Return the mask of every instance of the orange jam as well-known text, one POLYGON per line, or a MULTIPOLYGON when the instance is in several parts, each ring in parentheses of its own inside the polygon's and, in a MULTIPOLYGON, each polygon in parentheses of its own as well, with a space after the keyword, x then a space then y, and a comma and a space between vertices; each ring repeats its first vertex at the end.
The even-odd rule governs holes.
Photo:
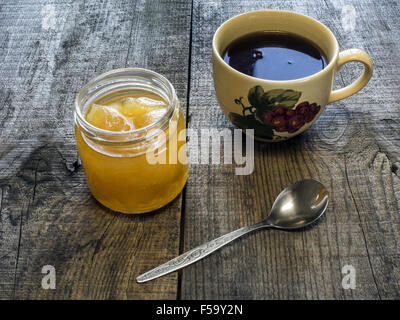
POLYGON ((158 96, 143 92, 144 93, 128 96, 118 97, 103 104, 92 104, 86 113, 85 118, 89 123, 98 128, 111 131, 126 131, 143 128, 152 124, 161 118, 166 114, 168 107, 167 103, 158 96))
POLYGON ((126 213, 139 213, 151 211, 160 208, 174 199, 182 190, 186 182, 188 173, 186 155, 186 148, 184 136, 184 117, 178 103, 173 107, 166 100, 154 93, 144 91, 135 93, 121 94, 110 98, 102 97, 90 104, 82 114, 84 120, 76 121, 75 134, 78 147, 89 187, 94 197, 105 206, 115 211, 126 213), (157 158, 156 162, 149 160, 148 154, 157 158), (97 130, 97 134, 87 134, 93 128, 97 130), (83 121, 85 126, 79 126, 83 121))

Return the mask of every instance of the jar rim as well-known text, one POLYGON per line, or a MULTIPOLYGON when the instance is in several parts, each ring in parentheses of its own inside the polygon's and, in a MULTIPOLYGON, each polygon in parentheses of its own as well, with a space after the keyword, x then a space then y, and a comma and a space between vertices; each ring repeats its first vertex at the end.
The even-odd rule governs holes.
MULTIPOLYGON (((91 136, 95 136, 99 135, 104 136, 115 137, 132 136, 128 141, 124 140, 124 142, 134 142, 150 138, 150 137, 144 133, 158 127, 162 127, 169 122, 173 115, 177 105, 178 101, 174 87, 168 79, 162 75, 154 71, 143 68, 118 68, 101 74, 91 79, 84 85, 76 96, 75 101, 75 109, 74 116, 76 125, 77 124, 85 130, 89 132, 91 136), (81 106, 82 104, 81 99, 83 95, 88 94, 87 91, 97 86, 95 84, 101 84, 101 81, 106 79, 114 75, 123 74, 125 73, 147 75, 161 82, 167 88, 168 106, 166 114, 156 121, 144 127, 137 129, 133 129, 126 131, 111 131, 98 128, 87 121, 82 113, 81 106)), ((109 139, 97 139, 105 142, 109 139)), ((108 141, 112 143, 116 141, 108 141)))

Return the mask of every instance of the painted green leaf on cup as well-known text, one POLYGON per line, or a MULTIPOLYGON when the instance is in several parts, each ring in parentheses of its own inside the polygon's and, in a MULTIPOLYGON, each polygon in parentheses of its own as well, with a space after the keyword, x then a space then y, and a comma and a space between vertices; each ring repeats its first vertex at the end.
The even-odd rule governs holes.
POLYGON ((248 93, 248 99, 250 103, 253 107, 257 108, 262 106, 262 98, 264 94, 264 91, 262 87, 260 86, 256 86, 252 88, 251 88, 248 93))
POLYGON ((276 89, 265 92, 261 86, 255 86, 249 90, 248 99, 251 105, 256 109, 260 109, 264 112, 272 111, 276 105, 284 106, 288 108, 293 108, 298 101, 302 93, 294 90, 276 89))
POLYGON ((253 115, 249 115, 243 116, 239 114, 235 113, 230 113, 228 117, 234 125, 242 129, 254 129, 254 134, 255 136, 267 139, 273 139, 274 134, 273 133, 273 129, 272 125, 261 124, 260 122, 255 119, 253 115))
POLYGON ((248 100, 251 106, 245 106, 242 101, 243 97, 234 99, 235 104, 241 105, 242 109, 242 114, 234 113, 229 113, 229 118, 233 124, 242 129, 255 129, 254 136, 267 139, 282 138, 281 136, 275 137, 275 132, 287 132, 291 133, 296 131, 306 122, 314 117, 315 111, 319 112, 320 107, 315 104, 305 106, 305 102, 298 105, 302 108, 294 112, 295 107, 301 96, 301 92, 289 89, 274 89, 265 92, 261 86, 258 85, 251 88, 248 93, 248 100))
POLYGON ((268 100, 270 104, 284 106, 288 108, 293 108, 298 101, 301 95, 301 92, 290 90, 277 89, 266 92, 263 97, 264 98, 268 100))
POLYGON ((282 89, 273 89, 275 90, 271 90, 264 94, 264 98, 268 100, 271 104, 271 102, 273 103, 276 98, 283 94, 286 90, 282 89))

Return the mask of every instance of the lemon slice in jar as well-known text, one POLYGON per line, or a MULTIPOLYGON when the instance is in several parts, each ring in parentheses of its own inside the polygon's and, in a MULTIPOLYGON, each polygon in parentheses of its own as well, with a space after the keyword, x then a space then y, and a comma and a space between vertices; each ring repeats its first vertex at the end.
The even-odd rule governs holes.
POLYGON ((127 118, 123 115, 115 108, 111 106, 107 106, 96 104, 92 104, 86 114, 86 120, 91 124, 96 127, 104 130, 113 131, 128 131, 134 129, 134 125, 131 120, 127 118))
POLYGON ((164 101, 142 96, 143 97, 129 97, 121 99, 118 108, 119 112, 131 120, 136 128, 142 128, 152 124, 164 116, 167 111, 168 107, 164 101))

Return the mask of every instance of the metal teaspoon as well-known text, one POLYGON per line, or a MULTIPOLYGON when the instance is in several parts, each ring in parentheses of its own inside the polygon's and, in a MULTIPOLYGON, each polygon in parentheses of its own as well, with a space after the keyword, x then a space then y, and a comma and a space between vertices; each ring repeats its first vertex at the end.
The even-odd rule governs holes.
POLYGON ((314 222, 320 218, 326 210, 328 203, 328 195, 325 187, 318 181, 311 179, 307 179, 296 182, 285 189, 279 194, 274 203, 267 219, 251 226, 247 226, 231 232, 197 247, 145 273, 137 277, 137 282, 140 283, 146 282, 170 273, 196 262, 236 239, 250 232, 263 228, 273 228, 287 230, 302 228, 314 222))

